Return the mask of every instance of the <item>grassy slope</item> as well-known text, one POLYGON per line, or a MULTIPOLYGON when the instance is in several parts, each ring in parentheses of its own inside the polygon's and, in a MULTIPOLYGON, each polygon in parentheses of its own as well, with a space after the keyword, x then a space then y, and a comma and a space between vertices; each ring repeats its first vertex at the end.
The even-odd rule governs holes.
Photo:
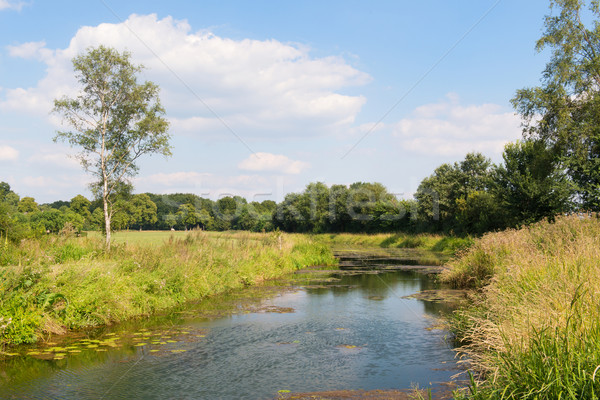
POLYGON ((126 235, 119 234, 110 253, 104 252, 100 238, 50 238, 40 241, 27 241, 18 246, 4 245, 0 248, 0 345, 34 342, 45 332, 61 333, 65 330, 105 324, 152 313, 233 289, 258 283, 308 265, 335 263, 329 247, 313 241, 308 236, 279 234, 194 232, 186 235, 177 234, 158 241, 154 233, 131 232, 126 235))
POLYGON ((579 217, 558 217, 555 223, 541 222, 525 229, 489 234, 478 240, 462 258, 453 262, 452 269, 442 278, 456 286, 480 288, 480 297, 471 307, 457 314, 451 325, 464 346, 463 350, 472 360, 473 367, 481 373, 484 382, 471 387, 476 393, 472 399, 559 399, 595 399, 600 395, 600 289, 600 219, 579 217))

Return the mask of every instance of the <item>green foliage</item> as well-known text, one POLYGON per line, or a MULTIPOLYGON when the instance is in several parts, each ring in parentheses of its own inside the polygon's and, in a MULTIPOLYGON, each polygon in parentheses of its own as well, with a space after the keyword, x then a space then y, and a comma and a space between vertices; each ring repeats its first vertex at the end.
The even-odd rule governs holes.
POLYGON ((334 185, 329 188, 323 183, 310 183, 302 193, 293 193, 286 195, 284 201, 278 204, 273 214, 273 223, 275 227, 288 232, 309 232, 313 233, 334 232, 372 232, 393 231, 402 229, 409 230, 413 228, 414 215, 409 214, 415 209, 410 202, 400 201, 381 184, 357 182, 348 187, 343 185, 334 185))
POLYGON ((54 102, 54 112, 62 115, 67 124, 74 130, 57 132, 55 140, 62 140, 81 150, 78 157, 85 170, 92 173, 98 180, 91 186, 97 189, 102 199, 105 217, 106 245, 110 247, 110 231, 114 196, 122 191, 123 186, 128 186, 128 179, 136 174, 138 169, 136 162, 142 155, 157 153, 167 156, 171 155, 169 143, 168 123, 163 117, 165 112, 158 97, 159 88, 151 82, 137 83, 136 75, 143 70, 141 66, 133 65, 130 60, 131 56, 128 52, 120 53, 113 49, 100 46, 73 58, 73 65, 82 90, 76 98, 63 98, 54 102))
POLYGON ((557 215, 571 210, 571 200, 573 193, 572 185, 561 168, 556 157, 542 142, 527 140, 506 145, 503 155, 504 164, 496 168, 494 192, 501 206, 504 210, 503 217, 507 226, 514 226, 536 222, 544 218, 552 218, 557 215))
POLYGON ((39 211, 38 205, 32 197, 23 197, 19 202, 17 208, 18 212, 25 213, 23 214, 32 213, 39 211))
POLYGON ((556 0, 551 2, 552 14, 547 16, 545 20, 546 30, 536 44, 538 50, 550 49, 553 53, 542 75, 542 85, 538 87, 520 89, 511 102, 525 120, 525 134, 540 140, 561 157, 570 177, 577 186, 579 200, 582 208, 596 211, 600 209, 600 161, 597 156, 600 150, 600 67, 598 52, 600 45, 600 26, 597 21, 600 16, 600 7, 598 1, 572 0, 556 0), (592 20, 587 27, 585 20, 592 20))
POLYGON ((453 165, 444 164, 437 168, 432 175, 422 181, 415 195, 419 210, 419 217, 423 224, 430 227, 435 231, 480 233, 496 228, 497 219, 493 217, 497 212, 495 202, 484 195, 489 189, 492 182, 492 170, 490 160, 479 153, 468 153, 464 160, 453 165), (487 219, 478 219, 477 216, 490 215, 487 219))

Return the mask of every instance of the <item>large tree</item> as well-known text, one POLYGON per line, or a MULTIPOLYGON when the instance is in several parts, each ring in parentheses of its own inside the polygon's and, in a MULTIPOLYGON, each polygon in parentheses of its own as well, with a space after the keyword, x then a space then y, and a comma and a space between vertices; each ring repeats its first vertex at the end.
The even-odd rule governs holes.
POLYGON ((62 140, 82 150, 78 153, 78 158, 85 170, 92 174, 95 178, 92 188, 102 200, 103 204, 106 245, 110 248, 111 220, 114 213, 113 201, 120 188, 128 186, 130 178, 138 172, 137 160, 143 155, 157 153, 168 157, 171 153, 169 142, 168 123, 163 117, 165 111, 160 102, 158 86, 151 82, 138 83, 136 76, 144 67, 132 64, 130 52, 121 53, 111 48, 100 46, 89 50, 73 59, 73 64, 76 75, 82 90, 76 98, 64 97, 55 101, 53 111, 63 116, 64 120, 73 130, 58 132, 54 140, 62 140))
POLYGON ((577 184, 579 204, 586 209, 600 210, 600 23, 600 6, 598 1, 574 0, 552 0, 551 5, 552 13, 545 18, 546 29, 536 46, 539 51, 546 49, 552 50, 551 57, 543 72, 541 86, 519 90, 512 102, 516 109, 524 118, 524 133, 528 136, 541 141, 561 158, 571 179, 577 184))
MULTIPOLYGON (((471 206, 489 204, 489 201, 482 201, 478 196, 476 201, 473 192, 484 192, 488 190, 491 182, 491 161, 480 153, 468 153, 463 161, 452 164, 443 164, 437 168, 432 175, 424 179, 420 184, 415 195, 418 205, 418 212, 425 225, 435 230, 453 231, 464 230, 458 217, 465 209, 468 201, 471 206)), ((480 210, 476 213, 486 213, 486 210, 480 210)), ((476 211, 471 210, 471 214, 476 211)))
POLYGON ((544 218, 553 218, 558 214, 570 211, 571 205, 570 200, 573 191, 572 184, 568 179, 562 167, 552 152, 540 141, 525 140, 507 144, 503 154, 504 164, 497 167, 495 171, 494 187, 493 191, 498 202, 504 211, 503 219, 507 225, 511 227, 536 222, 544 218))

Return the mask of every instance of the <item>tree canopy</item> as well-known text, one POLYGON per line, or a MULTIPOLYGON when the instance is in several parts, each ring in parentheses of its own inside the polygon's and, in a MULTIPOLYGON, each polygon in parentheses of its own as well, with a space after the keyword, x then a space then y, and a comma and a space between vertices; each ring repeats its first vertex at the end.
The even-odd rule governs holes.
POLYGON ((552 13, 545 18, 545 31, 535 47, 540 51, 547 49, 551 50, 551 58, 542 74, 542 82, 540 86, 518 90, 512 101, 514 106, 524 119, 524 130, 527 136, 541 141, 559 156, 576 187, 580 206, 589 210, 600 211, 600 25, 598 21, 600 14, 599 1, 572 0, 553 0, 551 4, 552 13), (588 25, 583 21, 592 20, 588 25))

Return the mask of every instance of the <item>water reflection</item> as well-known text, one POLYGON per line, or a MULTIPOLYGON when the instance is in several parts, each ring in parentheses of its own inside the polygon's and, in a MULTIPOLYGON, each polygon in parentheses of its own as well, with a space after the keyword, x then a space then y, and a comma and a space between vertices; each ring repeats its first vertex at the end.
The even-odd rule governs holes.
POLYGON ((447 381, 453 373, 453 352, 443 340, 444 332, 426 330, 431 323, 426 315, 437 315, 445 309, 443 304, 403 298, 420 290, 435 287, 433 281, 425 275, 414 272, 350 273, 340 271, 320 276, 324 281, 317 282, 312 275, 296 275, 296 282, 310 282, 305 289, 253 289, 218 301, 212 300, 170 315, 120 326, 113 332, 89 332, 86 337, 72 338, 59 346, 72 346, 78 353, 69 353, 62 359, 40 359, 33 356, 9 358, 0 368, 0 398, 39 399, 59 398, 63 399, 174 398, 265 399, 274 397, 278 390, 307 391, 343 389, 368 389, 408 388, 413 383, 428 385, 431 381, 447 381), (107 344, 110 337, 116 338, 114 347, 107 344))

